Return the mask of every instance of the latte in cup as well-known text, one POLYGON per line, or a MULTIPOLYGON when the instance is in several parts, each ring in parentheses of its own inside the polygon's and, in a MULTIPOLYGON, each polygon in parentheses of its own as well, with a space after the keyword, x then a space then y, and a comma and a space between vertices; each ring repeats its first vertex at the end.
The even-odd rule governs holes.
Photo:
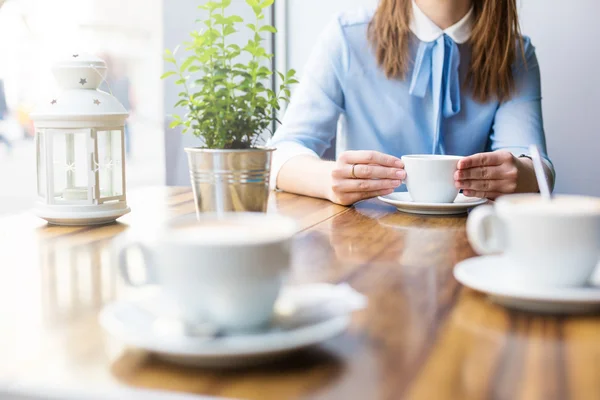
POLYGON ((437 155, 408 155, 402 157, 407 175, 405 182, 409 193, 413 201, 427 203, 450 203, 454 202, 459 192, 455 185, 454 175, 457 169, 458 162, 464 157, 459 156, 437 155))
POLYGON ((239 221, 223 220, 224 221, 214 220, 216 221, 199 222, 197 221, 171 225, 171 229, 172 239, 183 242, 201 243, 205 245, 214 244, 220 244, 227 241, 230 244, 243 243, 248 244, 265 242, 281 239, 282 233, 280 228, 272 226, 266 222, 258 226, 239 221))
POLYGON ((200 222, 193 216, 182 218, 164 227, 151 237, 125 237, 118 244, 119 262, 123 278, 131 286, 158 285, 163 293, 178 306, 173 315, 190 323, 211 323, 221 329, 231 331, 246 331, 259 329, 270 322, 276 300, 290 267, 291 257, 291 240, 297 229, 295 221, 285 217, 255 213, 234 213, 221 216, 202 215, 200 222), (132 249, 140 250, 144 258, 145 279, 141 282, 133 280, 127 256, 132 249))
POLYGON ((476 209, 470 214, 467 225, 468 239, 477 253, 484 254, 503 254, 505 272, 515 285, 524 284, 530 286, 557 287, 578 286, 586 284, 600 261, 600 199, 591 197, 560 195, 549 201, 536 194, 518 194, 500 197, 494 206, 482 206, 476 209))
POLYGON ((600 212, 600 199, 581 196, 556 196, 550 201, 543 200, 537 195, 530 195, 524 194, 519 196, 515 195, 512 200, 512 204, 519 207, 523 212, 538 213, 556 213, 566 215, 571 214, 575 214, 600 212))

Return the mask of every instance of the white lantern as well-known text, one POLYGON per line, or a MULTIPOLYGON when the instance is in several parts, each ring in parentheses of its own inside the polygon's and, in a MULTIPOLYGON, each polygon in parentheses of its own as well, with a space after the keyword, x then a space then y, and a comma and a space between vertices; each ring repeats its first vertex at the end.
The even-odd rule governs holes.
POLYGON ((73 54, 66 60, 55 65, 52 71, 61 89, 60 93, 39 105, 31 116, 35 126, 37 155, 37 183, 39 199, 36 209, 36 214, 51 223, 61 225, 91 225, 109 223, 130 211, 126 201, 124 137, 124 126, 128 113, 120 102, 109 93, 97 90, 107 75, 106 63, 97 57, 81 54, 73 54))

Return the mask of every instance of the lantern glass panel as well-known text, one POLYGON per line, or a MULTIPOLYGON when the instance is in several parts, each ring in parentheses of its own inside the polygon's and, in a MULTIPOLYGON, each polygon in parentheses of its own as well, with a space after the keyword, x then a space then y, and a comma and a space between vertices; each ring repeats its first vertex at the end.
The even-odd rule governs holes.
POLYGON ((52 133, 53 183, 54 199, 59 202, 64 201, 84 201, 89 200, 89 172, 90 172, 88 143, 89 131, 83 130, 74 131, 56 132, 52 133))
POLYGON ((45 139, 45 135, 43 131, 39 131, 36 135, 37 166, 37 179, 38 195, 43 198, 46 198, 47 185, 46 184, 46 148, 44 140, 45 139))
POLYGON ((97 147, 98 145, 97 163, 100 191, 100 198, 109 198, 123 196, 123 161, 122 130, 112 130, 108 131, 97 131, 97 147))

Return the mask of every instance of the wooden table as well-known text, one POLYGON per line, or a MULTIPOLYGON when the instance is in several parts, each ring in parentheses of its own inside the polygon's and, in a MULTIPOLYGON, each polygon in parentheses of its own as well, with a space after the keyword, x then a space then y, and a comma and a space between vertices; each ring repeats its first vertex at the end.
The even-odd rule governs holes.
POLYGON ((369 297, 369 308, 356 314, 349 332, 318 347, 271 366, 240 371, 218 372, 172 366, 137 350, 126 349, 102 332, 96 316, 102 305, 122 295, 126 290, 116 273, 110 250, 111 238, 130 229, 150 229, 175 216, 195 212, 191 192, 186 188, 151 188, 131 193, 129 199, 133 212, 115 224, 97 228, 54 227, 28 214, 0 219, 0 381, 37 385, 105 387, 124 385, 248 399, 451 399, 600 399, 600 319, 596 317, 546 317, 507 311, 487 301, 483 296, 460 286, 451 275, 456 262, 474 256, 465 236, 465 217, 437 218, 405 215, 374 199, 348 209, 324 201, 273 192, 268 211, 294 217, 302 226, 295 243, 293 278, 295 282, 346 282, 369 297))

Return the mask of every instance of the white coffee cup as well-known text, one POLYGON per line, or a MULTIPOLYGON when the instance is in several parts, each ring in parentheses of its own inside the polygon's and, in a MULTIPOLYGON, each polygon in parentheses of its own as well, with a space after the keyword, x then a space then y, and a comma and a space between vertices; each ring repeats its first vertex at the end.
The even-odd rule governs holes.
POLYGON ((600 199, 591 197, 559 195, 549 202, 534 194, 507 195, 498 199, 494 206, 482 206, 473 210, 468 219, 467 232, 470 243, 478 254, 503 254, 507 278, 514 279, 515 285, 524 284, 531 286, 550 287, 562 287, 583 285, 589 280, 600 260, 600 199))
POLYGON ((243 331, 259 329, 270 321, 276 300, 291 263, 291 240, 298 229, 294 221, 283 216, 249 213, 234 213, 219 216, 203 214, 200 220, 192 216, 178 219, 148 237, 142 238, 128 237, 118 243, 119 265, 124 281, 133 286, 158 285, 166 297, 178 306, 176 316, 189 323, 209 323, 220 329, 232 331, 243 331), (141 252, 145 278, 139 282, 134 279, 133 269, 128 262, 128 256, 134 248, 141 252))
POLYGON ((450 203, 454 202, 459 192, 455 185, 454 175, 456 171, 459 160, 464 157, 458 156, 436 155, 407 155, 402 157, 407 175, 405 182, 409 193, 413 201, 427 203, 450 203))

